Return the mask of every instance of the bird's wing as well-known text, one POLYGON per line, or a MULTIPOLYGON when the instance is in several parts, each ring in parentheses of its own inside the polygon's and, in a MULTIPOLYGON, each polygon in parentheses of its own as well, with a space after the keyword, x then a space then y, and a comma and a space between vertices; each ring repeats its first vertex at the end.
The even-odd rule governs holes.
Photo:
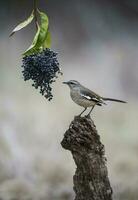
POLYGON ((86 88, 85 87, 82 91, 82 96, 86 99, 90 101, 94 101, 97 105, 97 103, 104 104, 104 103, 102 99, 102 97, 101 97, 97 94, 86 88))

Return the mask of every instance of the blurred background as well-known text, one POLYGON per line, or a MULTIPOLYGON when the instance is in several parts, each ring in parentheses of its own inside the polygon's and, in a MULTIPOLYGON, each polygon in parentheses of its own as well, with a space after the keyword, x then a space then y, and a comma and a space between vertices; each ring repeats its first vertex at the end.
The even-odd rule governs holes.
POLYGON ((91 89, 104 96, 122 99, 128 101, 129 104, 109 103, 108 106, 98 107, 93 111, 92 116, 105 147, 108 164, 109 176, 114 192, 114 200, 138 200, 138 92, 138 0, 72 0, 68 1, 62 0, 39 0, 39 6, 41 10, 46 11, 50 18, 50 29, 52 34, 53 42, 52 49, 58 52, 59 61, 64 75, 59 77, 57 81, 53 86, 54 99, 50 103, 36 91, 29 82, 24 82, 21 71, 22 58, 21 54, 28 48, 34 35, 34 23, 9 39, 9 34, 15 26, 29 16, 32 9, 33 0, 8 0, 4 1, 0 0, 0 25, 1 29, 0 34, 0 199, 5 200, 72 200, 74 196, 72 178, 76 168, 70 152, 63 150, 60 145, 64 133, 68 128, 75 115, 79 114, 82 108, 73 103, 69 95, 69 90, 66 86, 62 85, 62 81, 66 81, 71 79, 75 79, 91 89))

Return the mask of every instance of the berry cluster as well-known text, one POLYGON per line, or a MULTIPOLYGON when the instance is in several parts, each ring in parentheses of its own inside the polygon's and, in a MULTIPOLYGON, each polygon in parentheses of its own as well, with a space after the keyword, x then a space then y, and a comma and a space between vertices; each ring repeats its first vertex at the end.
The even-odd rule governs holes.
POLYGON ((59 73, 61 74, 58 61, 57 58, 57 53, 56 53, 51 50, 47 48, 41 52, 30 55, 28 55, 23 57, 23 62, 22 67, 24 68, 22 72, 24 77, 25 82, 26 81, 31 79, 33 82, 32 86, 36 88, 36 89, 40 88, 40 93, 46 97, 49 101, 53 98, 51 85, 54 81, 55 83, 55 78, 57 78, 57 73, 59 73))

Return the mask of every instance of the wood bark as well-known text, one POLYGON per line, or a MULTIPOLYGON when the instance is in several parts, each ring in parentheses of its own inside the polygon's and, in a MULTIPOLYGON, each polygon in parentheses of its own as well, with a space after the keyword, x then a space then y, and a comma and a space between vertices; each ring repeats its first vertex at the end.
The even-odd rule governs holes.
POLYGON ((61 143, 62 147, 67 150, 71 151, 74 160, 77 167, 76 170, 75 174, 73 178, 74 186, 74 190, 76 195, 75 200, 112 200, 112 190, 108 177, 108 173, 106 165, 106 160, 105 155, 104 146, 100 141, 100 137, 97 132, 96 128, 92 119, 85 117, 75 117, 73 121, 71 123, 68 130, 65 132, 64 137, 61 143))

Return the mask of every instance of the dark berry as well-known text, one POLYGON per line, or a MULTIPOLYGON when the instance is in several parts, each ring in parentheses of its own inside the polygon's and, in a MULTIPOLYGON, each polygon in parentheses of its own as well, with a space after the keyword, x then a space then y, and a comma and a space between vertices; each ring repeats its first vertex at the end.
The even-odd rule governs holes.
POLYGON ((32 80, 33 82, 32 86, 36 88, 37 89, 39 88, 42 95, 50 101, 53 98, 51 84, 56 81, 55 80, 57 77, 57 73, 63 74, 60 72, 59 63, 57 59, 57 53, 56 53, 51 50, 47 48, 48 49, 45 49, 41 52, 30 55, 24 56, 22 62, 23 72, 22 70, 23 76, 25 81, 32 80))

